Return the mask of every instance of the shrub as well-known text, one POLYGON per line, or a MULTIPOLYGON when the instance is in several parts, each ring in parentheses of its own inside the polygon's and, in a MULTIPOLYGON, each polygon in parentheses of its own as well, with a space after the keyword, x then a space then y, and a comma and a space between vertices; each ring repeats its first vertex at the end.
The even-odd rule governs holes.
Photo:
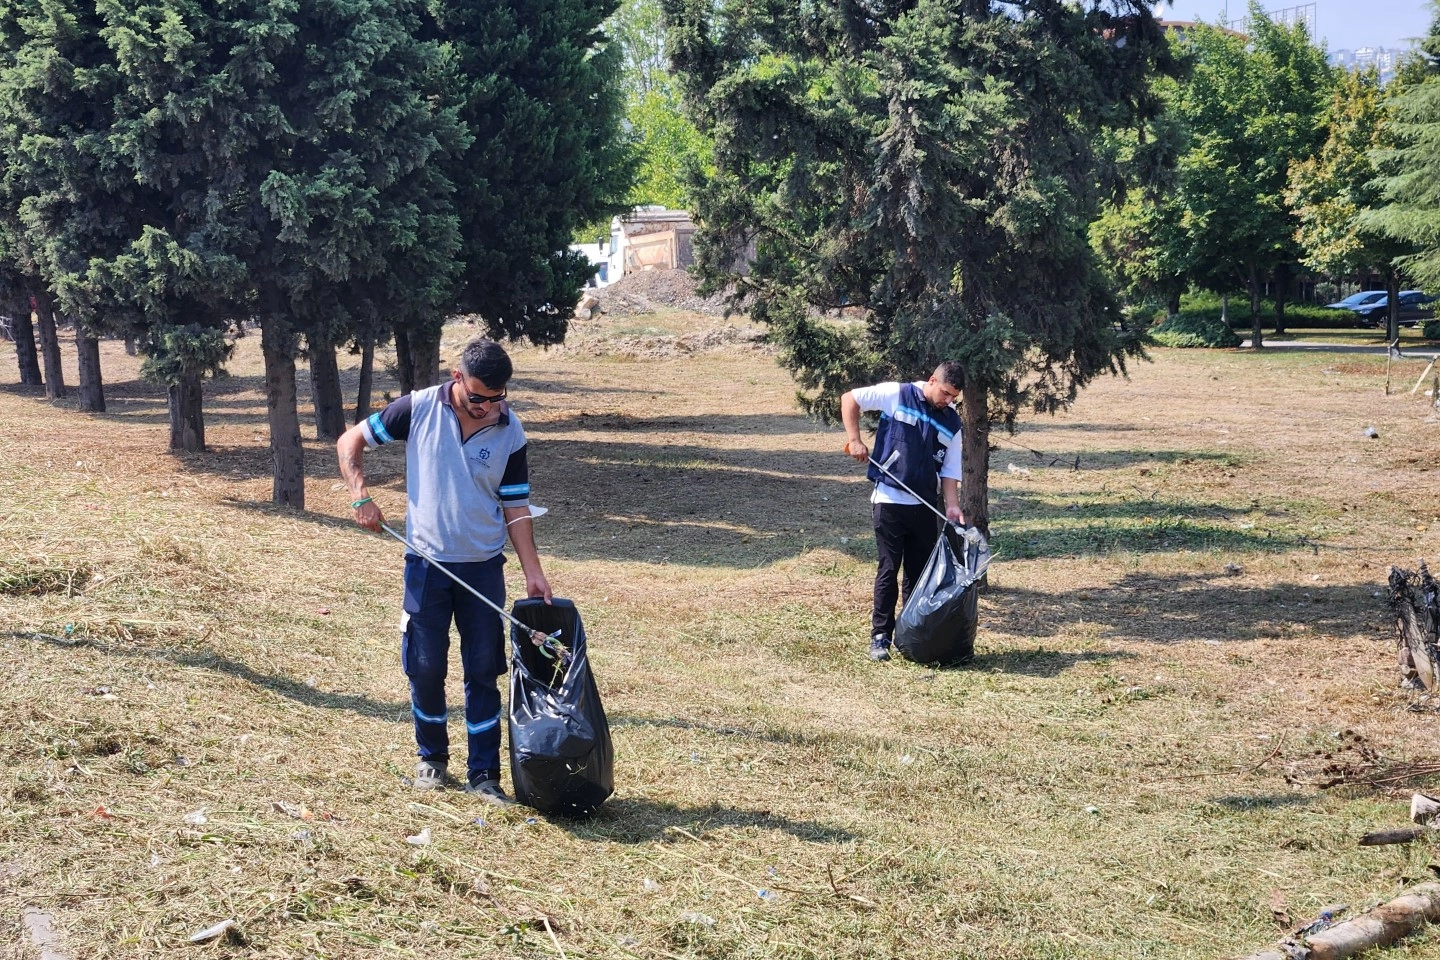
POLYGON ((1424 321, 1421 325, 1421 334, 1426 339, 1433 340, 1440 339, 1440 318, 1432 318, 1424 321))
POLYGON ((1188 311, 1183 311, 1167 319, 1150 331, 1150 335, 1157 344, 1173 347, 1200 347, 1223 348, 1239 346, 1241 340, 1231 329, 1221 322, 1218 311, 1212 314, 1208 311, 1188 311))

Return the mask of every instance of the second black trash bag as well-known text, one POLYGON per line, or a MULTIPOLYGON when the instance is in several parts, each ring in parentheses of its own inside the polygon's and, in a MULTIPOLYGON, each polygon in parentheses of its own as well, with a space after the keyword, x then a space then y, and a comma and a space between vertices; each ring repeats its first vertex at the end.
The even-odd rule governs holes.
POLYGON ((511 626, 512 660, 508 737, 512 782, 517 800, 542 812, 574 817, 590 816, 613 792, 613 749, 608 723, 588 660, 584 627, 572 601, 556 598, 549 604, 536 598, 516 601, 511 614, 525 625, 550 635, 560 630, 558 641, 569 650, 569 664, 549 658, 516 627, 511 626))
POLYGON ((988 567, 989 549, 982 539, 978 544, 969 543, 947 523, 922 573, 905 602, 897 621, 893 639, 896 650, 909 660, 925 664, 958 664, 972 659, 978 622, 977 583, 988 567))

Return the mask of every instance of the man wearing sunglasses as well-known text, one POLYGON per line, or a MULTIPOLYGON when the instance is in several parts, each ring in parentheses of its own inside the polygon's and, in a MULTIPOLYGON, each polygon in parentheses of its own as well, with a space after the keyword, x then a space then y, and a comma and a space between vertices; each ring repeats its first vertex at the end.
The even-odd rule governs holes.
MULTIPOLYGON (((552 598, 535 546, 530 511, 526 437, 519 420, 504 402, 513 368, 505 349, 494 341, 479 337, 467 344, 449 382, 406 395, 345 432, 337 443, 340 471, 349 489, 356 523, 378 533, 384 517, 367 489, 362 464, 364 450, 395 441, 405 441, 407 505, 406 530, 411 542, 498 605, 504 606, 503 550, 507 535, 521 564, 528 597, 552 598)), ((449 760, 445 683, 452 618, 460 635, 468 751, 466 790, 498 805, 512 802, 501 789, 499 757, 501 702, 496 678, 507 669, 504 632, 496 614, 421 557, 406 553, 400 658, 409 681, 419 760, 413 777, 416 789, 443 787, 449 760)))
MULTIPOLYGON (((965 521, 957 499, 961 474, 961 421, 954 407, 964 387, 964 369, 956 360, 941 363, 927 381, 910 383, 889 382, 851 390, 841 396, 841 418, 848 438, 842 451, 860 463, 869 463, 872 453, 860 437, 861 412, 874 411, 880 414, 875 440, 874 459, 883 465, 894 456, 890 472, 911 490, 934 500, 938 486, 947 519, 957 524, 965 521)), ((875 484, 871 499, 878 560, 873 595, 871 637, 868 655, 874 661, 889 661, 896 616, 896 599, 907 599, 939 537, 939 521, 932 510, 893 482, 891 477, 871 464, 866 477, 875 484), (897 588, 897 579, 903 566, 903 581, 897 588)))

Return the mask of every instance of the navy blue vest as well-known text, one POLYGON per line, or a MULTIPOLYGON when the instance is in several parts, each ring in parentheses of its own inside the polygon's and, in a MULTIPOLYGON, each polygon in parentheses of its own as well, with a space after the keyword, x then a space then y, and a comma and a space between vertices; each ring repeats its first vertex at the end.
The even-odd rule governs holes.
MULTIPOLYGON (((874 459, 882 464, 898 449, 901 457, 888 469, 922 499, 934 500, 938 489, 939 471, 950 443, 960 441, 961 423, 958 413, 951 407, 938 409, 930 405, 919 388, 912 383, 901 385, 901 397, 893 417, 882 415, 877 428, 874 459)), ((872 463, 866 473, 869 480, 900 489, 872 463)))

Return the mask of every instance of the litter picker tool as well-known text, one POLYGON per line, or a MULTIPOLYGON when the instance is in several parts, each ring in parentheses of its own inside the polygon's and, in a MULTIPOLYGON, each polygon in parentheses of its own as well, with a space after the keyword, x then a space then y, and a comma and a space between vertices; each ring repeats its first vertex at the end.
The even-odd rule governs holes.
POLYGON ((913 491, 889 469, 900 456, 900 450, 895 450, 887 459, 883 465, 872 456, 867 458, 871 464, 884 473, 898 486, 936 514, 943 523, 953 526, 965 541, 973 545, 978 545, 984 537, 975 527, 965 527, 953 522, 929 500, 913 491))
POLYGON ((566 664, 570 657, 570 650, 558 640, 562 630, 546 634, 523 623, 500 606, 464 581, 442 564, 417 547, 403 535, 382 522, 381 528, 409 549, 470 593, 531 639, 544 655, 551 659, 557 659, 566 664))

